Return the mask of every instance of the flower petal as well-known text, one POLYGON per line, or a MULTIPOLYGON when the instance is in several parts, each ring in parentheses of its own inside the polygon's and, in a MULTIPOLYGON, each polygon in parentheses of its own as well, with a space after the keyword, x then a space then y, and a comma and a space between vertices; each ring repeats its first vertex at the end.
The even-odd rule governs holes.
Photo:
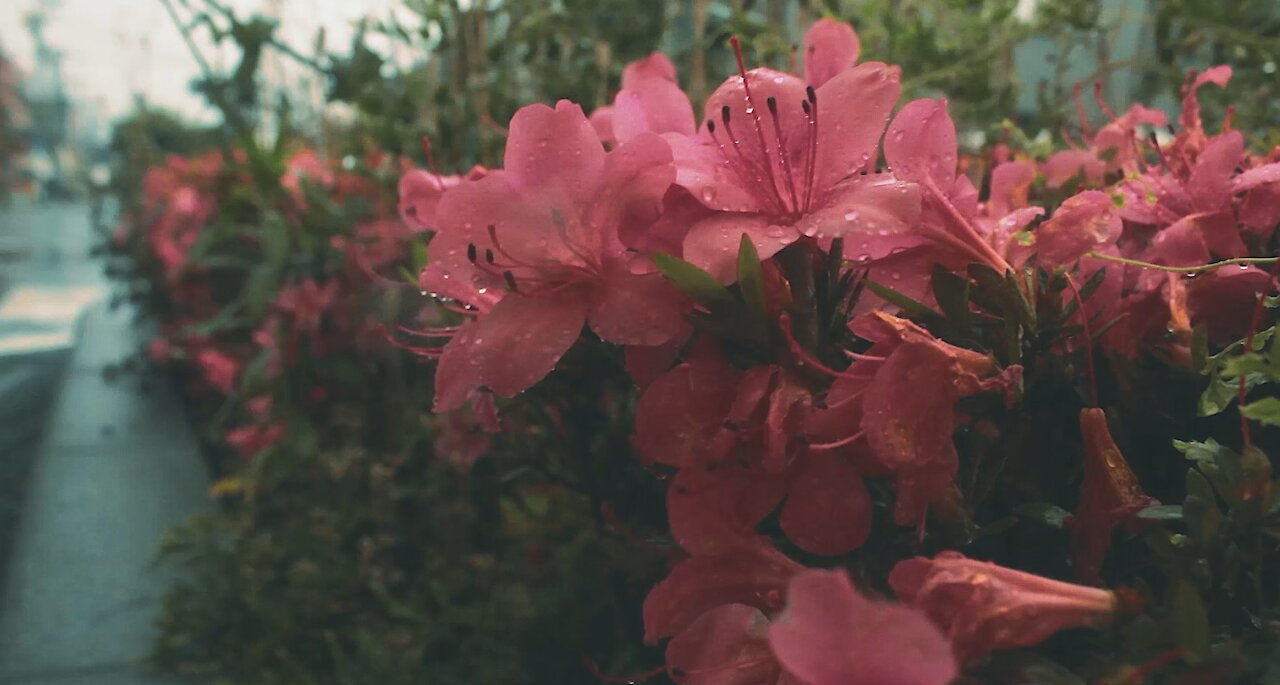
POLYGON ((896 176, 904 180, 922 183, 931 177, 941 189, 951 185, 956 176, 957 152, 956 128, 946 109, 946 100, 918 99, 906 104, 898 113, 888 127, 884 144, 885 159, 896 176))
POLYGON ((805 458, 793 479, 780 518, 781 527, 791 541, 807 552, 830 556, 842 555, 860 547, 870 534, 872 508, 869 494, 861 475, 848 461, 834 454, 811 454, 805 458))
POLYGON ((559 184, 574 198, 585 201, 590 198, 598 186, 604 166, 605 153, 599 137, 579 105, 562 99, 554 109, 544 104, 532 104, 519 109, 511 120, 504 158, 504 172, 513 187, 522 191, 529 191, 553 183, 559 184))
POLYGON ((499 396, 511 397, 532 386, 548 374, 581 334, 588 306, 588 293, 583 288, 573 288, 553 294, 539 295, 511 294, 504 298, 487 314, 477 320, 472 338, 472 359, 479 368, 481 381, 499 396))
POLYGON ((722 283, 729 284, 736 280, 739 248, 743 234, 749 236, 761 259, 767 259, 800 237, 791 226, 774 225, 768 216, 759 214, 720 213, 702 220, 691 228, 685 238, 684 247, 684 259, 706 271, 722 283))
POLYGON ((835 76, 853 66, 860 55, 860 41, 852 26, 846 23, 827 18, 822 18, 815 22, 807 31, 804 38, 804 69, 806 82, 815 88, 821 86, 835 76))
POLYGON ((696 130, 693 108, 688 97, 678 85, 671 81, 650 78, 641 80, 630 88, 624 88, 616 97, 614 106, 613 129, 618 141, 625 142, 644 132, 693 135, 696 130))
POLYGON ((739 372, 724 362, 699 361, 684 363, 660 376, 650 384, 637 403, 635 445, 643 460, 681 467, 695 465, 705 458, 706 450, 722 427, 722 422, 737 395, 739 372))
POLYGON ((1195 207, 1198 211, 1211 212, 1225 208, 1231 201, 1231 181, 1236 169, 1244 155, 1244 143, 1242 134, 1238 131, 1231 131, 1212 138, 1196 159, 1187 187, 1195 207))
POLYGON ((658 640, 679 633, 705 612, 725 604, 743 604, 761 609, 777 607, 789 579, 804 568, 771 547, 759 544, 712 556, 694 556, 677 564, 666 578, 651 590, 644 601, 643 612, 646 644, 656 644, 658 640))
POLYGON ((874 165, 880 140, 893 108, 901 93, 900 67, 869 61, 842 72, 817 89, 818 133, 815 185, 816 190, 829 188, 851 174, 874 165))
POLYGON ((767 639, 769 621, 760 610, 743 604, 728 604, 706 612, 672 639, 666 650, 666 663, 671 678, 680 685, 759 685, 763 683, 773 684, 778 677, 780 668, 769 647, 767 639))
POLYGON ((687 298, 659 273, 635 275, 620 264, 608 269, 591 294, 591 301, 588 317, 592 328, 602 339, 616 344, 654 346, 666 343, 688 329, 685 315, 689 308, 687 298))
POLYGON ((856 590, 843 571, 807 570, 795 576, 789 586, 786 611, 769 629, 769 642, 780 663, 806 685, 946 685, 959 674, 955 658, 945 637, 923 613, 900 605, 869 600, 856 590))
POLYGON ((845 237, 846 256, 864 262, 876 260, 907 248, 923 244, 926 240, 916 232, 921 212, 921 196, 917 185, 900 181, 886 175, 855 176, 836 185, 820 205, 801 217, 795 225, 795 230, 804 235, 826 239, 845 237))

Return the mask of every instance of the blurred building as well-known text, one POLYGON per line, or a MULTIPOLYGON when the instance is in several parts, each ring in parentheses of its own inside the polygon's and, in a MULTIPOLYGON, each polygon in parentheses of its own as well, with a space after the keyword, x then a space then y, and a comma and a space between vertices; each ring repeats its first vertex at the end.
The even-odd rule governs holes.
POLYGON ((31 125, 31 116, 21 89, 21 76, 13 62, 0 49, 0 199, 21 186, 22 180, 20 173, 20 162, 24 157, 27 149, 26 134, 31 125))

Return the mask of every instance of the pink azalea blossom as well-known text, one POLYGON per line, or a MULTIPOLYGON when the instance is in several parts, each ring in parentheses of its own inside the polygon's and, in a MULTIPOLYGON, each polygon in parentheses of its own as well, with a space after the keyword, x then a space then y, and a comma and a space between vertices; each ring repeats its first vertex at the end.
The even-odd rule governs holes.
POLYGON ((476 307, 477 319, 456 333, 442 351, 438 367, 435 405, 438 412, 455 408, 482 387, 509 398, 545 377, 578 337, 585 322, 604 340, 625 345, 661 345, 686 331, 684 298, 650 265, 630 254, 618 237, 623 227, 654 222, 674 175, 669 148, 653 133, 631 140, 606 153, 579 106, 562 100, 554 109, 541 104, 524 107, 512 118, 503 171, 462 183, 445 194, 438 211, 439 232, 430 245, 432 261, 420 276, 423 289, 476 307))
POLYGON ((286 430, 285 423, 277 422, 266 425, 250 425, 228 430, 224 435, 227 444, 234 448, 245 458, 252 458, 279 442, 286 430))
POLYGON ((1126 522, 1132 528, 1137 522, 1135 516, 1139 511, 1158 502, 1145 494, 1128 464, 1111 435, 1104 411, 1096 408, 1086 408, 1080 412, 1080 422, 1084 451, 1084 478, 1076 514, 1071 523, 1072 545, 1078 576, 1086 582, 1098 582, 1101 566, 1111 545, 1112 531, 1117 523, 1126 522))
POLYGON ((672 83, 648 78, 644 88, 624 89, 614 104, 614 131, 621 142, 634 131, 663 133, 672 150, 677 171, 676 183, 713 213, 690 227, 683 243, 683 257, 727 283, 734 279, 734 264, 741 235, 748 234, 763 259, 803 237, 825 242, 846 235, 873 256, 913 242, 907 232, 918 215, 919 201, 914 187, 888 176, 859 174, 872 170, 883 128, 900 92, 898 68, 879 63, 852 65, 858 54, 856 33, 819 21, 806 36, 807 80, 763 67, 747 71, 740 60, 740 75, 727 80, 710 96, 704 110, 704 125, 696 134, 687 99, 672 83))
POLYGON ((1116 592, 1067 583, 981 561, 969 559, 955 552, 943 552, 931 559, 920 557, 899 562, 890 574, 889 582, 898 596, 909 605, 924 612, 947 634, 958 659, 963 663, 973 663, 991 651, 1037 644, 1060 630, 1083 627, 1105 628, 1113 621, 1118 605, 1116 592))

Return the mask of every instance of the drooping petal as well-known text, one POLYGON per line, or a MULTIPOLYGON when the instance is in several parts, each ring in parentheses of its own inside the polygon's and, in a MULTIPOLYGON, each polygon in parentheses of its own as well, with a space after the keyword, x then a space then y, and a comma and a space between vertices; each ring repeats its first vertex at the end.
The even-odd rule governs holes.
POLYGON ((479 366, 473 360, 475 324, 464 325, 445 346, 436 366, 434 389, 433 411, 437 413, 449 412, 459 408, 466 403, 470 394, 482 385, 479 366))
POLYGON ((532 104, 519 109, 511 120, 504 158, 504 171, 513 188, 527 192, 555 182, 573 197, 586 202, 598 188, 605 161, 605 153, 599 137, 578 104, 561 99, 554 109, 544 104, 532 104))
POLYGON ((957 149, 956 129, 948 113, 945 100, 918 99, 906 104, 889 124, 884 143, 885 158, 895 175, 903 180, 922 183, 931 178, 941 188, 948 187, 956 177, 957 149))
POLYGON ((868 599, 855 589, 843 571, 808 570, 795 576, 789 585, 786 610, 769 629, 769 642, 780 663, 807 685, 946 685, 958 675, 957 664, 947 640, 939 630, 922 612, 900 605, 868 599))
POLYGON ((551 371, 580 335, 586 318, 589 294, 582 288, 570 288, 557 293, 528 296, 515 294, 505 297, 488 313, 477 320, 471 340, 473 361, 478 366, 482 383, 501 397, 511 397, 534 385, 551 371))
POLYGON ((658 640, 679 633, 704 613, 716 607, 729 604, 743 604, 762 609, 779 608, 788 580, 804 568, 771 547, 761 544, 711 556, 694 556, 677 564, 666 578, 652 589, 644 601, 643 612, 646 644, 656 644, 658 640))
POLYGON ((591 301, 588 317, 591 327, 602 339, 616 344, 652 346, 664 344, 688 329, 685 315, 688 310, 687 298, 659 273, 638 275, 632 273, 621 264, 608 269, 591 292, 591 301))
POLYGON ((837 75, 853 66, 860 55, 860 41, 852 26, 846 23, 827 18, 822 18, 815 22, 807 31, 804 38, 804 69, 806 82, 815 88, 821 86, 837 75))
POLYGON ((1232 193, 1253 189, 1261 185, 1280 183, 1280 162, 1275 162, 1254 167, 1244 171, 1236 176, 1231 180, 1230 189, 1232 193))
POLYGON ((861 475, 848 461, 834 454, 812 454, 805 457, 793 478, 780 518, 780 525, 787 537, 800 548, 812 553, 831 556, 842 555, 860 547, 870 534, 872 507, 870 497, 861 475))
POLYGON ((759 609, 741 604, 729 604, 706 612, 672 639, 666 650, 666 664, 671 678, 680 685, 772 685, 778 679, 780 667, 773 655, 767 640, 769 621, 759 609))
POLYGON ((1187 309, 1194 323, 1205 325, 1212 341, 1216 344, 1225 344, 1238 340, 1247 335, 1257 298, 1272 291, 1274 284, 1268 272, 1255 266, 1247 265, 1239 268, 1232 267, 1220 269, 1198 276, 1188 287, 1187 309))
POLYGON ((879 143, 893 108, 901 93, 900 67, 869 61, 842 72, 817 89, 818 133, 815 185, 817 190, 829 188, 851 174, 875 164, 879 143))
POLYGON ((748 235, 762 259, 767 259, 799 238, 799 234, 791 226, 781 226, 774 224, 769 216, 760 214, 718 213, 701 221, 689 230, 684 242, 684 259, 708 272, 719 281, 726 284, 733 283, 736 279, 738 252, 742 235, 748 235))
MULTIPOLYGON (((1240 224, 1264 240, 1268 239, 1280 221, 1280 178, 1276 182, 1259 185, 1248 191, 1238 213, 1240 224)), ((1277 175, 1280 176, 1280 163, 1250 170, 1237 179, 1253 171, 1274 166, 1277 170, 1277 175)))

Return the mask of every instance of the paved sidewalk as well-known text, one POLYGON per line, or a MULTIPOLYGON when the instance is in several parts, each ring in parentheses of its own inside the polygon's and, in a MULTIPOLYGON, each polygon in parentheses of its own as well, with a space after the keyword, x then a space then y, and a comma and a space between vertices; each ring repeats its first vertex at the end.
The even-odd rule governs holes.
POLYGON ((36 457, 0 609, 0 684, 7 685, 139 685, 156 682, 136 672, 133 662, 148 652, 153 636, 152 619, 167 583, 163 573, 148 567, 155 547, 166 530, 207 505, 207 481, 197 448, 177 402, 166 385, 143 396, 132 379, 108 384, 101 375, 102 366, 123 356, 135 342, 132 321, 99 305, 87 314, 72 363, 36 457))
MULTIPOLYGON (((152 621, 168 579, 150 566, 155 547, 166 530, 207 505, 205 469, 178 402, 165 382, 149 394, 140 393, 136 377, 106 383, 102 369, 127 357, 138 345, 136 325, 126 311, 110 312, 101 301, 106 293, 99 266, 87 256, 92 240, 85 206, 51 205, 0 210, 0 243, 22 259, 4 266, 10 289, 0 297, 0 474, 16 481, 0 483, 0 531, 16 518, 8 565, 0 574, 0 685, 156 685, 162 681, 140 672, 135 662, 149 651, 153 635, 152 621), (40 407, 53 401, 51 416, 40 407)), ((0 533, 0 564, 4 561, 4 535, 0 533)))

